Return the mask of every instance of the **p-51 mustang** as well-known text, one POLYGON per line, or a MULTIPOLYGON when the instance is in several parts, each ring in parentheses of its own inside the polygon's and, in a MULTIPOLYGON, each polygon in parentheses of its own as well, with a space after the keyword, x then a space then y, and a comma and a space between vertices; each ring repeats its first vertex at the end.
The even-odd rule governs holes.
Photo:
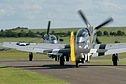
POLYGON ((18 50, 30 52, 45 54, 48 54, 50 58, 51 57, 56 59, 59 58, 60 64, 60 65, 64 65, 65 60, 66 61, 70 61, 69 60, 70 57, 71 61, 75 62, 77 68, 79 66, 79 62, 80 63, 88 62, 90 57, 102 56, 105 55, 117 53, 121 53, 126 51, 126 43, 122 43, 104 44, 99 44, 99 43, 98 39, 96 38, 97 34, 97 30, 103 26, 104 26, 109 23, 113 21, 113 19, 111 18, 108 19, 98 26, 94 28, 91 26, 85 16, 81 10, 78 11, 78 12, 82 18, 87 27, 85 28, 79 29, 76 35, 76 37, 74 37, 74 32, 71 32, 70 40, 70 44, 57 44, 39 43, 28 43, 28 45, 24 46, 17 45, 17 42, 3 42, 2 46, 10 48, 14 48, 18 50), (97 42, 98 44, 96 44, 97 42))
POLYGON ((51 21, 48 22, 47 32, 43 37, 44 43, 48 43, 55 44, 61 42, 59 41, 63 41, 63 39, 61 39, 58 37, 54 35, 49 34, 50 26, 51 25, 51 21))

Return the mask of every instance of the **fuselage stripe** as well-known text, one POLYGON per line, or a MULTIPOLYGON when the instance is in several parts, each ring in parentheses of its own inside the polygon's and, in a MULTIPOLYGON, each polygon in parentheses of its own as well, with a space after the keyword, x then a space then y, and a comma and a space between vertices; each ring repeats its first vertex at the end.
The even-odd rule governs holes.
MULTIPOLYGON (((99 49, 105 49, 106 45, 107 44, 101 44, 99 47, 99 49)), ((102 53, 98 53, 98 56, 106 55, 105 54, 103 51, 102 53)))

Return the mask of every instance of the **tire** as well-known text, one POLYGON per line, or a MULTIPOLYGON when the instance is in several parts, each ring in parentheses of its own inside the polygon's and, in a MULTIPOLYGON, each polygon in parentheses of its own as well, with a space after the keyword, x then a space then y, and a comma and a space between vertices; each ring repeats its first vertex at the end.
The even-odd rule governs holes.
POLYGON ((80 67, 79 66, 79 61, 77 59, 75 63, 76 63, 76 68, 80 67))
POLYGON ((63 66, 64 64, 64 56, 61 56, 60 59, 60 66, 63 66))
POLYGON ((55 58, 55 61, 57 61, 57 55, 55 58))
POLYGON ((69 56, 66 56, 66 60, 68 63, 69 59, 69 56))

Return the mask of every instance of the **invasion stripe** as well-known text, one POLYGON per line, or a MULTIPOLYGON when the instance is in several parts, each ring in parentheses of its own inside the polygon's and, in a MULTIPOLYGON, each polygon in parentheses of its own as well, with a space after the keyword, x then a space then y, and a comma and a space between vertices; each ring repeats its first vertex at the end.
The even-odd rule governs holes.
MULTIPOLYGON (((106 45, 107 44, 101 44, 99 47, 99 49, 105 49, 106 45)), ((98 53, 98 57, 99 56, 105 55, 105 52, 100 52, 102 53, 98 53)))

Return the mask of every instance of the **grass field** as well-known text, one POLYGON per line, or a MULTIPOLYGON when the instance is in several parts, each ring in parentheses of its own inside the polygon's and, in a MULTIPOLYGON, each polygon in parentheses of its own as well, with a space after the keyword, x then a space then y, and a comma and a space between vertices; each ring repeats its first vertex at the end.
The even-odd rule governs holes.
MULTIPOLYGON (((107 56, 94 57, 89 61, 92 63, 104 64, 108 64, 112 65, 112 55, 105 55, 107 56)), ((121 65, 126 65, 126 53, 120 53, 118 54, 119 58, 118 64, 121 65)))
POLYGON ((54 77, 47 76, 45 75, 41 75, 34 72, 29 71, 15 68, 11 67, 2 67, 1 65, 0 70, 0 74, 1 72, 0 77, 0 84, 70 84, 62 80, 54 78, 54 77))
MULTIPOLYGON (((26 37, 22 37, 20 38, 0 38, 0 42, 24 42, 22 41, 27 42, 36 42, 40 43, 44 41, 43 40, 42 38, 34 38, 26 37)), ((126 36, 98 36, 98 39, 103 43, 101 44, 106 43, 114 43, 116 41, 122 42, 126 42, 126 36)), ((60 43, 64 43, 67 44, 65 43, 69 44, 69 36, 67 37, 63 37, 61 38, 65 40, 64 41, 60 43)))

